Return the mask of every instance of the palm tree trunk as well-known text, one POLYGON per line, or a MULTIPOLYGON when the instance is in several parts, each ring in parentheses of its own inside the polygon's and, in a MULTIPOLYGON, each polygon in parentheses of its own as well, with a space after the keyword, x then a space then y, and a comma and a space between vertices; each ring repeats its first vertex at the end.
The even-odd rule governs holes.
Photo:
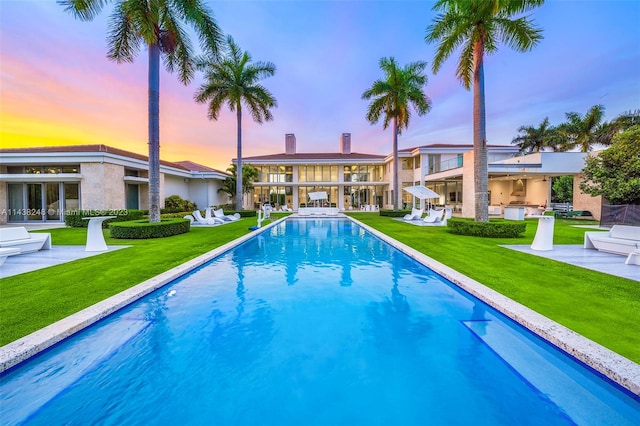
POLYGON ((394 116, 393 123, 393 167, 394 171, 393 188, 393 207, 394 211, 397 211, 399 206, 399 200, 400 196, 399 192, 399 185, 398 178, 399 180, 398 161, 398 118, 394 116))
POLYGON ((243 167, 242 162, 242 136, 241 127, 242 117, 241 106, 239 103, 237 106, 237 154, 236 187, 236 210, 238 211, 242 210, 243 192, 242 171, 243 167))
POLYGON ((486 138, 485 99, 483 62, 484 44, 481 40, 475 43, 474 48, 474 105, 473 109, 474 145, 474 174, 475 204, 475 220, 481 222, 488 222, 488 172, 486 138))
POLYGON ((148 86, 148 132, 149 166, 149 222, 160 222, 160 175, 159 168, 160 164, 159 153, 160 148, 159 139, 159 62, 160 52, 158 43, 149 45, 148 86))

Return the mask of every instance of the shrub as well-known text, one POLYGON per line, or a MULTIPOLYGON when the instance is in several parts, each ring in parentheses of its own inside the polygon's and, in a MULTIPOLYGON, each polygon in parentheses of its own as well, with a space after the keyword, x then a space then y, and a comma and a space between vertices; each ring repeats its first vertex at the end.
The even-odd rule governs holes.
POLYGON ((523 221, 512 221, 494 220, 487 222, 477 222, 472 219, 450 218, 447 222, 448 231, 452 234, 492 238, 516 238, 521 236, 526 230, 526 223, 523 221))
POLYGON ((135 220, 143 218, 144 214, 143 210, 119 209, 91 209, 89 210, 68 210, 65 214, 65 224, 70 227, 80 227, 84 228, 88 227, 89 220, 83 220, 83 218, 88 218, 98 216, 116 216, 116 218, 106 220, 102 222, 102 227, 106 229, 110 223, 135 220))
POLYGON ((394 217, 403 217, 407 214, 411 214, 411 210, 396 210, 398 211, 390 210, 380 210, 379 214, 381 215, 379 216, 394 217))
POLYGON ((177 213, 186 211, 191 212, 195 211, 197 208, 197 204, 187 200, 182 199, 179 195, 171 195, 165 199, 165 208, 161 210, 161 213, 177 213))
POLYGON ((187 219, 177 218, 172 219, 165 219, 158 222, 151 223, 146 220, 138 220, 125 222, 111 223, 109 227, 112 239, 139 239, 162 238, 189 232, 190 228, 190 223, 187 219))
MULTIPOLYGON (((180 211, 182 212, 166 213, 162 213, 161 215, 161 219, 182 218, 187 215, 192 215, 193 211, 180 211)), ((204 213, 202 212, 203 213, 203 217, 204 217, 204 213)))
MULTIPOLYGON (((241 217, 255 217, 257 216, 257 212, 253 210, 241 210, 236 212, 240 214, 241 217)), ((228 215, 233 215, 236 211, 225 211, 225 214, 228 215)))

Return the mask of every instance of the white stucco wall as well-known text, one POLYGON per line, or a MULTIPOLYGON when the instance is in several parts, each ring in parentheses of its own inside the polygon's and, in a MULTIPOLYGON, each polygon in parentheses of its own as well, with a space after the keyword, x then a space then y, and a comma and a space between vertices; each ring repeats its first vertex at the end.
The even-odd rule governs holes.
MULTIPOLYGON (((185 182, 185 178, 181 177, 164 174, 164 190, 162 194, 163 202, 165 198, 173 195, 177 195, 186 200, 190 200, 190 191, 189 182, 185 182)), ((191 179, 187 179, 188 181, 191 179)))

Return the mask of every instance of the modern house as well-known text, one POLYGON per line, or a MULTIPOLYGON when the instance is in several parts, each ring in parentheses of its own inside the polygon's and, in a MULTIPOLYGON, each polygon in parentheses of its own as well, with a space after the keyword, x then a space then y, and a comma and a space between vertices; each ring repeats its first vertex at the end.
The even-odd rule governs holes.
MULTIPOLYGON (((64 214, 77 209, 90 210, 148 209, 148 160, 146 156, 102 145, 84 145, 59 147, 0 149, 0 224, 14 222, 64 221, 64 214)), ((258 169, 258 179, 252 192, 243 196, 244 209, 257 209, 267 201, 277 208, 285 205, 294 210, 310 205, 309 192, 326 192, 328 197, 321 204, 341 210, 375 210, 393 207, 393 155, 379 155, 353 152, 350 132, 340 136, 338 153, 306 153, 297 151, 295 134, 285 134, 285 153, 242 158, 243 162, 258 169)), ((525 206, 531 208, 548 205, 551 199, 551 178, 555 176, 574 175, 574 210, 590 210, 599 219, 601 199, 580 193, 580 174, 587 154, 575 152, 544 152, 518 156, 518 147, 509 145, 488 145, 489 214, 502 215, 505 206, 525 206)), ((401 192, 403 208, 424 207, 427 202, 438 205, 448 205, 464 217, 474 217, 473 145, 431 144, 399 150, 399 188, 415 185, 425 185, 439 194, 439 199, 419 200, 406 191, 401 192)), ((225 204, 230 201, 226 193, 218 192, 223 180, 230 174, 188 161, 172 162, 162 161, 160 169, 161 200, 173 194, 196 203, 200 207, 225 204)))
MULTIPOLYGON (((340 151, 335 153, 304 153, 296 151, 296 139, 294 134, 286 134, 285 139, 285 153, 250 157, 243 157, 243 162, 258 169, 259 179, 254 184, 254 191, 243 201, 246 208, 254 208, 267 201, 276 206, 285 205, 295 210, 309 202, 307 194, 318 191, 327 191, 330 206, 343 210, 360 210, 367 206, 375 206, 379 208, 391 208, 393 204, 393 155, 376 155, 351 152, 351 133, 343 133, 340 138, 340 151)), ((445 179, 435 182, 429 182, 429 177, 442 171, 462 168, 464 154, 472 149, 471 145, 435 144, 399 150, 399 188, 426 183, 442 196, 437 200, 433 200, 436 204, 457 206, 461 209, 463 192, 462 179, 445 179)), ((492 161, 506 160, 517 154, 519 148, 512 146, 490 145, 488 149, 492 161)), ((424 203, 403 190, 401 195, 404 208, 424 203)))
MULTIPOLYGON (((65 214, 73 214, 74 209, 88 210, 113 211, 125 209, 148 209, 148 157, 103 145, 81 145, 32 148, 0 149, 0 224, 11 222, 63 222, 65 214)), ((230 174, 188 161, 175 163, 160 161, 160 194, 161 202, 170 195, 176 195, 194 202, 201 207, 228 202, 228 195, 218 192, 222 181, 230 174)))

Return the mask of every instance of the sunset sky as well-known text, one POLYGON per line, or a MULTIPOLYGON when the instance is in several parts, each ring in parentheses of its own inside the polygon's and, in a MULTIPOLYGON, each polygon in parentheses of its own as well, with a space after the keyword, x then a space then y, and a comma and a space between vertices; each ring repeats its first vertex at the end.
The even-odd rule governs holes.
MULTIPOLYGON (((400 148, 437 143, 472 144, 472 95, 455 79, 456 53, 435 76, 430 69, 436 46, 424 43, 426 28, 433 20, 432 1, 375 1, 238 0, 234 1, 207 1, 221 29, 257 59, 276 63, 277 75, 262 82, 278 99, 273 121, 258 125, 245 114, 243 132, 243 156, 283 153, 285 133, 296 134, 298 152, 338 152, 340 133, 351 132, 353 152, 385 154, 391 153, 391 129, 383 130, 382 123, 371 125, 365 119, 367 104, 360 96, 381 74, 377 63, 382 56, 394 56, 401 65, 421 59, 429 63, 427 94, 432 100, 432 111, 424 117, 413 116, 409 129, 399 138, 400 148)), ((109 6, 93 22, 81 22, 50 0, 0 0, 0 144, 2 148, 51 145, 104 144, 147 155, 147 54, 143 49, 132 64, 117 64, 106 59, 107 22, 112 10, 109 6)), ((518 53, 505 46, 485 60, 485 79, 488 143, 509 145, 521 125, 538 125, 547 116, 553 125, 563 122, 566 112, 584 113, 596 103, 605 105, 607 121, 626 111, 640 109, 640 0, 572 1, 550 0, 530 14, 543 30, 544 40, 530 52, 518 53)), ((218 121, 207 120, 206 106, 193 102, 193 96, 202 79, 201 73, 186 87, 175 76, 162 71, 160 101, 161 158, 170 161, 189 160, 223 170, 227 168, 236 152, 236 116, 225 109, 218 121)))

